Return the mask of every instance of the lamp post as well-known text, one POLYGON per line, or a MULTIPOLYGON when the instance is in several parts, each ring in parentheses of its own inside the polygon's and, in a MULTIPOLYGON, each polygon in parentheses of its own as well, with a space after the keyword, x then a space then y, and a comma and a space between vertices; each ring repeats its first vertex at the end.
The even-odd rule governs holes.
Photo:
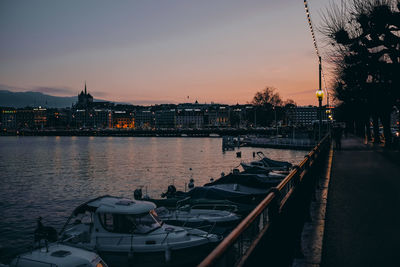
POLYGON ((278 126, 277 121, 276 110, 276 106, 273 106, 274 114, 275 122, 276 132, 276 136, 278 136, 278 126))
POLYGON ((258 128, 257 127, 256 112, 257 108, 258 107, 254 106, 254 128, 258 128))
POLYGON ((321 89, 320 87, 319 90, 316 91, 316 95, 318 99, 319 103, 319 110, 318 114, 319 118, 319 141, 321 138, 321 132, 322 116, 322 102, 324 94, 322 90, 321 89))

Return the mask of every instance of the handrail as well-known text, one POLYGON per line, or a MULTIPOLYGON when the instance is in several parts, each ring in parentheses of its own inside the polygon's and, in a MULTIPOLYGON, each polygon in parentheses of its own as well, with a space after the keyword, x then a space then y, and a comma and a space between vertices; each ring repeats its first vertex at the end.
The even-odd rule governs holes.
MULTIPOLYGON (((305 157, 305 159, 295 168, 270 192, 242 222, 211 252, 197 267, 203 267, 212 266, 216 264, 228 250, 229 248, 233 247, 235 243, 241 236, 259 217, 264 212, 281 196, 281 191, 297 177, 298 175, 301 181, 301 175, 308 170, 307 163, 309 167, 318 153, 330 138, 327 134, 305 157)), ((270 225, 271 218, 268 217, 261 222, 263 225, 263 230, 270 225)), ((288 193, 295 185, 293 182, 292 188, 288 189, 288 193)), ((268 210, 266 214, 269 214, 270 210, 268 210)))
POLYGON ((261 212, 273 199, 275 194, 271 192, 267 196, 243 221, 225 238, 223 240, 197 267, 209 266, 213 263, 226 251, 228 247, 234 243, 241 233, 243 233, 251 223, 261 212))

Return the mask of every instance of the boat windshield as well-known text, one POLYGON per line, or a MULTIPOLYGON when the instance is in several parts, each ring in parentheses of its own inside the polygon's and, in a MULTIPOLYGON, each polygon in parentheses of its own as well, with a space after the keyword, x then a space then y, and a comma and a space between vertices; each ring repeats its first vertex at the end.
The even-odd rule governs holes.
POLYGON ((162 221, 158 218, 157 214, 153 209, 149 213, 139 214, 123 214, 101 213, 99 215, 102 224, 107 231, 118 233, 128 233, 145 234, 153 231, 158 228, 162 226, 162 221))

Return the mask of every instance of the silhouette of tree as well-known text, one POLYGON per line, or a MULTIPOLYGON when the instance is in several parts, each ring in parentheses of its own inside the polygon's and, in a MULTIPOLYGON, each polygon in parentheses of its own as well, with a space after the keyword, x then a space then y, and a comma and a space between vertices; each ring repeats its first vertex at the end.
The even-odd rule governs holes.
POLYGON ((336 80, 334 87, 336 97, 344 105, 342 111, 346 111, 353 116, 355 122, 359 125, 368 125, 371 116, 374 123, 375 141, 379 140, 378 121, 379 116, 384 127, 384 133, 386 144, 390 144, 391 140, 390 121, 390 114, 394 105, 399 105, 400 93, 399 89, 400 59, 400 2, 396 0, 352 0, 347 8, 335 6, 324 15, 324 24, 321 30, 327 38, 331 46, 330 54, 331 62, 334 63, 336 80))
POLYGON ((283 101, 280 96, 279 93, 275 92, 277 90, 273 87, 268 86, 262 90, 256 93, 251 103, 255 106, 255 112, 257 113, 256 118, 258 125, 267 125, 271 124, 271 122, 275 120, 276 115, 276 121, 283 120, 285 116, 288 109, 296 106, 296 104, 293 100, 289 99, 283 101))
POLYGON ((283 104, 283 105, 285 109, 290 108, 296 107, 297 106, 295 101, 291 99, 288 99, 284 101, 283 104))
POLYGON ((268 107, 272 108, 274 106, 280 106, 283 102, 279 94, 280 93, 275 93, 275 88, 267 86, 265 89, 256 93, 253 99, 252 104, 256 106, 268 107))

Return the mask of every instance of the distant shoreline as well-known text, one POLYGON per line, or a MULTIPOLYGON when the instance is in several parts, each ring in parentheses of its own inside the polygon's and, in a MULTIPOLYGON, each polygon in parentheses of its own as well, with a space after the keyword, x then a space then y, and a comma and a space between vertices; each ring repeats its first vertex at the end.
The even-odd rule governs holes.
MULTIPOLYGON (((120 130, 112 129, 93 130, 88 129, 76 130, 22 130, 6 131, 0 132, 0 136, 98 136, 133 137, 204 137, 219 138, 225 136, 238 136, 245 135, 268 136, 272 137, 276 135, 276 129, 272 128, 255 129, 251 128, 246 129, 242 128, 242 129, 229 128, 225 129, 221 128, 215 129, 147 129, 149 130, 141 129, 118 129, 120 130)), ((291 127, 283 127, 279 129, 279 136, 290 136, 293 131, 291 127)), ((296 137, 300 138, 310 134, 312 131, 304 129, 300 130, 296 130, 296 137)))

